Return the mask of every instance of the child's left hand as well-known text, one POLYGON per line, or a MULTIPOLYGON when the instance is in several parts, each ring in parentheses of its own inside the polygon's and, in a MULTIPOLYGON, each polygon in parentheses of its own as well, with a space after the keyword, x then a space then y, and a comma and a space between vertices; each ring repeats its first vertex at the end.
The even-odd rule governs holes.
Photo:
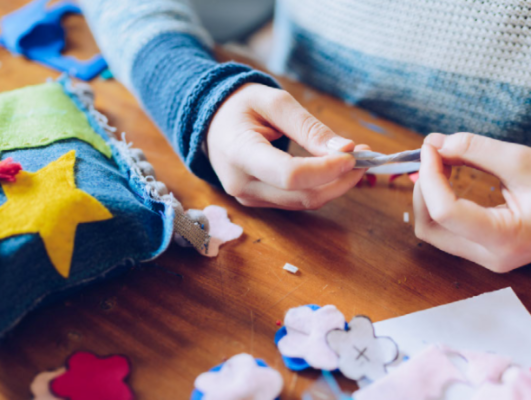
POLYGON ((470 133, 457 133, 453 135, 432 134, 427 137, 422 149, 420 177, 415 186, 414 194, 415 232, 419 238, 446 252, 468 259, 498 273, 507 272, 531 262, 531 148, 525 146, 503 142, 470 133), (450 170, 444 167, 452 165, 467 165, 490 173, 501 180, 502 190, 506 203, 494 208, 485 208, 469 200, 457 198, 448 181, 450 170))

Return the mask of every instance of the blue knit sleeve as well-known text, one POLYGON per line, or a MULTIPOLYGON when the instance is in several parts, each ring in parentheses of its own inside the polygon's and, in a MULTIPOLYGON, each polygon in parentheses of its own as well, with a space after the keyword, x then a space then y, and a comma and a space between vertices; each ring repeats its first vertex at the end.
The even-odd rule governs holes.
MULTIPOLYGON (((138 52, 131 70, 131 83, 134 90, 153 119, 166 136, 189 169, 199 177, 215 185, 220 186, 220 182, 201 148, 212 117, 224 100, 245 83, 258 83, 274 87, 279 86, 270 76, 241 64, 230 62, 221 64, 216 62, 207 48, 196 38, 188 34, 176 32, 168 32, 155 37, 138 52)), ((283 137, 272 144, 285 150, 288 144, 288 139, 283 137)))

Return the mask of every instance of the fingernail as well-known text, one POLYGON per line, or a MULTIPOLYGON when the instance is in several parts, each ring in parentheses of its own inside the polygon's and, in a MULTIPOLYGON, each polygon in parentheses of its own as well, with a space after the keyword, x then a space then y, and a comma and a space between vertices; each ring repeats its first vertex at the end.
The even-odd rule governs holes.
POLYGON ((353 141, 339 136, 337 136, 327 141, 326 145, 328 149, 338 151, 342 151, 346 149, 347 147, 352 145, 353 141))
POLYGON ((424 139, 424 143, 430 144, 431 145, 437 149, 441 149, 443 146, 445 141, 446 135, 439 133, 431 133, 424 139))

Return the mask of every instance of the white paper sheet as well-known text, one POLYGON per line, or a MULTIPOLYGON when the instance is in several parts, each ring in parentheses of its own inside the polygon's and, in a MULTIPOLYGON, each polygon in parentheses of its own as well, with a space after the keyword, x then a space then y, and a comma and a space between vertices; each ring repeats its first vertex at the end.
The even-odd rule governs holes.
MULTIPOLYGON (((476 297, 376 323, 374 324, 376 336, 390 336, 397 344, 402 354, 413 356, 432 344, 443 344, 459 350, 473 350, 485 352, 491 352, 511 357, 514 363, 526 368, 531 367, 531 316, 510 287, 501 290, 481 295, 476 297)), ((464 385, 454 385, 445 395, 444 400, 459 400, 470 399, 472 389, 464 385)))

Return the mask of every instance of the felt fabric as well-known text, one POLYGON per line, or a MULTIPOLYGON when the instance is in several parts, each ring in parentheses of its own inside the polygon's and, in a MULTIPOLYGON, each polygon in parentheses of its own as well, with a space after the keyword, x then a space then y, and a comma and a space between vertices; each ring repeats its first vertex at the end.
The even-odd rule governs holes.
MULTIPOLYGON (((32 233, 16 235, 0 239, 0 334, 0 338, 20 322, 23 317, 40 305, 48 304, 78 291, 83 287, 125 272, 135 265, 155 258, 167 249, 172 240, 175 216, 178 212, 170 203, 169 198, 164 199, 154 198, 148 189, 146 180, 139 177, 137 171, 128 161, 112 139, 108 142, 113 152, 111 159, 86 142, 76 138, 56 141, 46 146, 5 151, 2 155, 2 160, 11 157, 22 165, 24 171, 35 174, 71 151, 75 149, 75 187, 95 199, 112 214, 112 218, 92 223, 80 223, 75 230, 74 250, 72 255, 68 280, 58 273, 51 260, 41 234, 32 233)), ((106 127, 105 118, 93 109, 90 95, 82 96, 66 78, 58 81, 77 109, 83 112, 91 128, 101 137, 106 139, 110 130, 106 127)), ((9 202, 4 189, 5 183, 0 181, 0 208, 9 202)), ((34 114, 25 117, 31 119, 39 116, 34 114)), ((51 195, 56 196, 54 187, 51 195)), ((23 216, 9 216, 18 218, 23 216)), ((0 223, 3 227, 3 218, 0 223)))
POLYGON ((80 8, 73 2, 67 0, 56 2, 51 6, 47 7, 51 0, 33 0, 21 8, 3 17, 0 21, 0 29, 2 36, 0 41, 7 49, 15 54, 22 54, 29 58, 56 69, 66 72, 71 76, 86 80, 90 80, 106 67, 106 62, 99 54, 94 56, 89 60, 78 60, 73 57, 60 54, 65 46, 65 31, 60 23, 63 16, 70 13, 81 13, 80 8))
POLYGON ((457 382, 464 382, 465 380, 460 371, 455 367, 442 350, 434 346, 430 346, 421 353, 405 362, 386 376, 374 382, 370 385, 354 393, 353 397, 357 400, 426 400, 439 399, 446 387, 452 383, 457 382))
POLYGON ((502 384, 497 384, 488 382, 481 386, 475 394, 472 400, 531 400, 531 372, 517 367, 512 367, 504 374, 502 384))
POLYGON ((219 247, 225 243, 239 238, 243 232, 243 228, 231 222, 225 209, 219 206, 213 205, 207 207, 202 211, 207 218, 209 223, 209 234, 211 237, 208 248, 208 253, 205 249, 201 250, 202 254, 209 257, 216 257, 219 253, 219 247))
POLYGON ((48 371, 42 372, 36 375, 30 386, 30 390, 33 396, 33 400, 61 400, 61 399, 52 394, 49 388, 51 381, 57 377, 62 375, 66 372, 66 368, 62 367, 54 371, 48 371))
POLYGON ((375 381, 386 374, 386 366, 398 358, 398 348, 396 344, 392 339, 385 337, 376 337, 374 333, 374 329, 370 319, 364 316, 356 316, 349 322, 349 331, 339 330, 330 331, 326 338, 329 346, 339 357, 338 367, 342 374, 351 379, 358 380, 364 378, 375 381))
POLYGON ((460 351, 458 353, 465 357, 468 363, 466 374, 469 383, 475 386, 478 386, 486 382, 490 382, 495 383, 499 382, 503 374, 509 367, 512 361, 510 358, 490 353, 484 353, 472 351, 460 351))
POLYGON ((22 169, 20 163, 13 162, 13 159, 10 157, 5 160, 0 161, 0 181, 12 182, 16 182, 16 176, 22 169))
POLYGON ((313 368, 328 370, 335 370, 338 366, 338 357, 326 342, 326 335, 331 331, 337 329, 344 329, 345 323, 345 319, 342 313, 333 305, 327 305, 316 310, 312 310, 310 307, 304 306, 290 309, 287 313, 284 322, 287 332, 286 336, 280 339, 277 345, 280 352, 283 356, 294 358, 302 358, 313 368))
POLYGON ((254 358, 248 354, 243 353, 232 357, 223 364, 219 371, 212 371, 206 372, 198 376, 195 381, 195 388, 203 394, 202 400, 273 400, 281 393, 283 385, 283 379, 279 372, 269 367, 259 366, 254 358))
POLYGON ((102 136, 96 133, 89 123, 84 113, 80 110, 76 106, 64 92, 60 83, 46 83, 39 85, 27 87, 8 92, 0 93, 0 151, 38 147, 45 146, 57 141, 74 138, 87 142, 107 157, 111 157, 111 149, 102 136))
POLYGON ((112 218, 112 214, 98 200, 76 187, 74 175, 75 151, 72 150, 47 166, 34 173, 22 171, 18 175, 17 181, 12 183, 3 183, 2 188, 7 198, 7 202, 0 206, 0 239, 23 234, 38 233, 43 241, 51 262, 59 274, 68 279, 73 251, 76 231, 79 224, 84 223, 103 221, 112 218))
POLYGON ((130 372, 130 365, 128 359, 120 355, 114 355, 104 358, 100 358, 91 353, 85 352, 76 352, 67 361, 67 369, 65 373, 52 380, 50 387, 52 393, 59 397, 71 400, 131 400, 134 398, 133 393, 129 386, 124 381, 128 376, 130 372))

